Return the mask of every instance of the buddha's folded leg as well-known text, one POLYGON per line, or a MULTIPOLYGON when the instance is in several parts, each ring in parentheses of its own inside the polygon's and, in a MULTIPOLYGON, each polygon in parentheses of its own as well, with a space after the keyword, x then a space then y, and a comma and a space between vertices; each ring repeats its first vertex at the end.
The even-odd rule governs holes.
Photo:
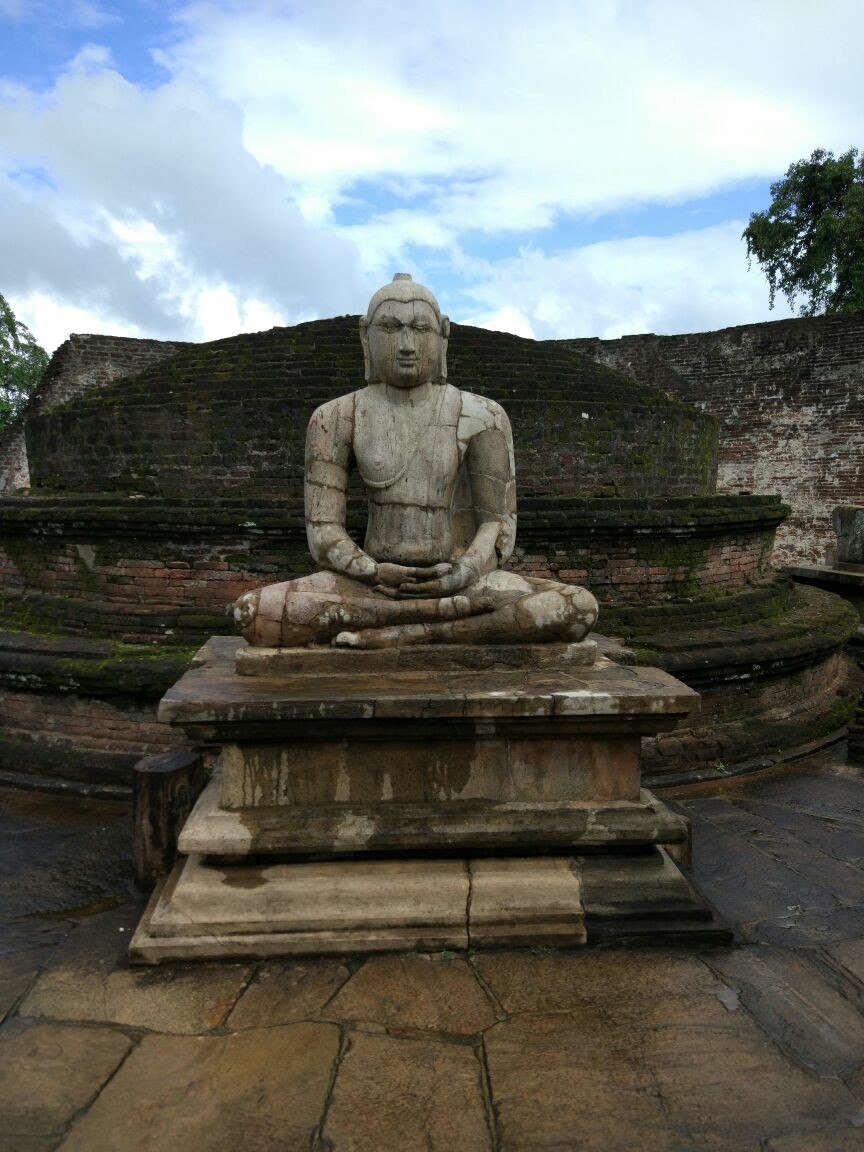
POLYGON ((430 621, 401 627, 371 628, 339 633, 334 641, 337 645, 361 648, 375 648, 434 643, 483 644, 514 644, 579 641, 585 638, 594 626, 598 612, 597 601, 586 588, 495 571, 477 582, 464 594, 476 612, 451 621, 430 621))
POLYGON ((234 618, 241 633, 251 645, 259 647, 302 646, 328 643, 345 629, 377 629, 420 622, 454 619, 474 610, 466 597, 457 596, 438 599, 395 600, 361 583, 335 573, 319 572, 311 576, 267 586, 245 594, 234 605, 234 618))

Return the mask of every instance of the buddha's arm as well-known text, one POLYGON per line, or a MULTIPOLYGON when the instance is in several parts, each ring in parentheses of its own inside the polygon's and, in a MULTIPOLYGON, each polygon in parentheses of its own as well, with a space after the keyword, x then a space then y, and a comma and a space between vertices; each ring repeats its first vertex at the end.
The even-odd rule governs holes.
POLYGON ((378 566, 374 559, 369 556, 350 539, 345 528, 347 487, 352 451, 354 412, 354 397, 349 395, 324 404, 314 412, 308 427, 306 442, 304 488, 307 539, 311 555, 320 566, 367 583, 375 583, 378 566))
POLYGON ((512 554, 516 531, 516 497, 512 437, 506 414, 496 405, 494 425, 476 434, 468 444, 465 463, 470 481, 473 506, 478 529, 472 542, 459 561, 476 570, 476 578, 503 565, 512 554))

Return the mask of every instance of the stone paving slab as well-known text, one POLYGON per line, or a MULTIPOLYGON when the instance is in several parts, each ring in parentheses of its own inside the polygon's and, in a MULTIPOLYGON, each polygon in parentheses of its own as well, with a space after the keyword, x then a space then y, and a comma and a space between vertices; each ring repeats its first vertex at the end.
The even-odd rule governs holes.
POLYGON ((320 1123, 339 1046, 339 1031, 334 1025, 301 1023, 216 1037, 149 1036, 144 1038, 92 1107, 74 1125, 61 1146, 62 1152, 193 1152, 306 1152, 320 1123))
POLYGON ((266 1027, 323 1017, 326 1007, 351 975, 350 968, 338 960, 317 958, 310 960, 282 960, 267 962, 260 965, 253 979, 238 1000, 226 1023, 227 1028, 232 1031, 257 1027, 266 1027))
POLYGON ((864 1018, 851 1001, 828 982, 806 957, 786 950, 763 948, 740 948, 713 958, 714 967, 737 989, 742 1002, 768 1034, 801 1065, 824 1077, 843 1077, 864 1064, 864 1018))
POLYGON ((367 960, 343 987, 325 1010, 324 1016, 335 1020, 376 1023, 390 1030, 407 1031, 426 1031, 449 1035, 470 1035, 480 1033, 495 1022, 496 1016, 493 1003, 484 991, 467 961, 455 955, 450 957, 419 955, 375 957, 367 960))
POLYGON ((251 967, 241 964, 185 964, 163 971, 131 969, 125 955, 140 910, 127 906, 81 923, 61 945, 20 1006, 20 1016, 107 1023, 162 1032, 194 1034, 221 1026, 251 974, 251 967))
POLYGON ((482 1061, 471 1046, 436 1042, 428 1039, 404 1039, 356 1032, 342 1061, 323 1131, 322 1148, 339 1152, 382 1152, 386 1149, 473 1152, 492 1152, 493 1145, 485 1105, 482 1061))
POLYGON ((10 1148, 29 1139, 59 1136, 78 1111, 89 1105, 132 1048, 132 1041, 120 1032, 41 1022, 27 1022, 16 1020, 7 1025, 0 1036, 0 1114, 3 1136, 10 1148))

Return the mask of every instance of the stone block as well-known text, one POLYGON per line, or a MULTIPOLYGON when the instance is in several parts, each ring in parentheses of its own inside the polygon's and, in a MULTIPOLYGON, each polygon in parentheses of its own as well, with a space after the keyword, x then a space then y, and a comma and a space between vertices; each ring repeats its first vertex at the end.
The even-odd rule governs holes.
POLYGON ((240 641, 236 655, 236 670, 239 675, 269 677, 347 674, 360 675, 406 672, 436 672, 538 669, 565 672, 594 664, 598 657, 598 645, 593 639, 570 644, 472 645, 451 644, 410 646, 365 651, 322 647, 300 648, 275 648, 251 647, 240 641))
POLYGON ((471 901, 468 918, 469 944, 480 947, 541 945, 583 945, 587 940, 580 884, 576 863, 566 858, 505 858, 476 860, 471 863, 471 901))
POLYGON ((292 864, 211 866, 193 856, 176 869, 162 890, 154 896, 129 949, 133 960, 151 962, 178 957, 255 956, 467 948, 466 910, 470 883, 463 860, 385 860, 292 864))
POLYGON ((448 725, 443 724, 437 738, 401 738, 397 727, 389 737, 354 742, 338 738, 338 728, 330 739, 224 744, 221 757, 221 805, 229 810, 280 805, 313 809, 340 804, 364 805, 372 809, 385 804, 437 802, 564 802, 639 799, 640 737, 563 736, 511 737, 476 732, 448 740, 448 725))
POLYGON ((836 560, 837 564, 864 565, 864 505, 843 505, 835 508, 833 512, 833 524, 837 537, 836 560))
POLYGON ((400 803, 261 806, 229 810, 220 804, 221 785, 218 771, 204 790, 180 836, 180 852, 221 858, 263 856, 302 857, 311 855, 335 857, 375 853, 459 851, 463 852, 577 850, 608 847, 617 844, 631 846, 685 842, 689 831, 686 819, 676 814, 646 790, 639 793, 638 800, 586 801, 549 801, 400 803))

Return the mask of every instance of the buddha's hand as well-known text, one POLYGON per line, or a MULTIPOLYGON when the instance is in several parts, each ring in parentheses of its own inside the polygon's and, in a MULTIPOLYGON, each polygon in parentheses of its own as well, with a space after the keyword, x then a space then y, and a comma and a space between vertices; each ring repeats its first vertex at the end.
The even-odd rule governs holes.
POLYGON ((450 596, 473 585, 479 577, 475 567, 463 560, 453 564, 443 564, 435 566, 441 571, 435 578, 403 583, 399 590, 403 597, 433 598, 432 599, 450 596))
POLYGON ((384 562, 377 564, 374 580, 375 590, 393 598, 403 598, 414 593, 405 592, 404 589, 412 589, 421 583, 433 581, 450 572, 452 565, 445 563, 424 567, 408 566, 392 563, 384 562))

